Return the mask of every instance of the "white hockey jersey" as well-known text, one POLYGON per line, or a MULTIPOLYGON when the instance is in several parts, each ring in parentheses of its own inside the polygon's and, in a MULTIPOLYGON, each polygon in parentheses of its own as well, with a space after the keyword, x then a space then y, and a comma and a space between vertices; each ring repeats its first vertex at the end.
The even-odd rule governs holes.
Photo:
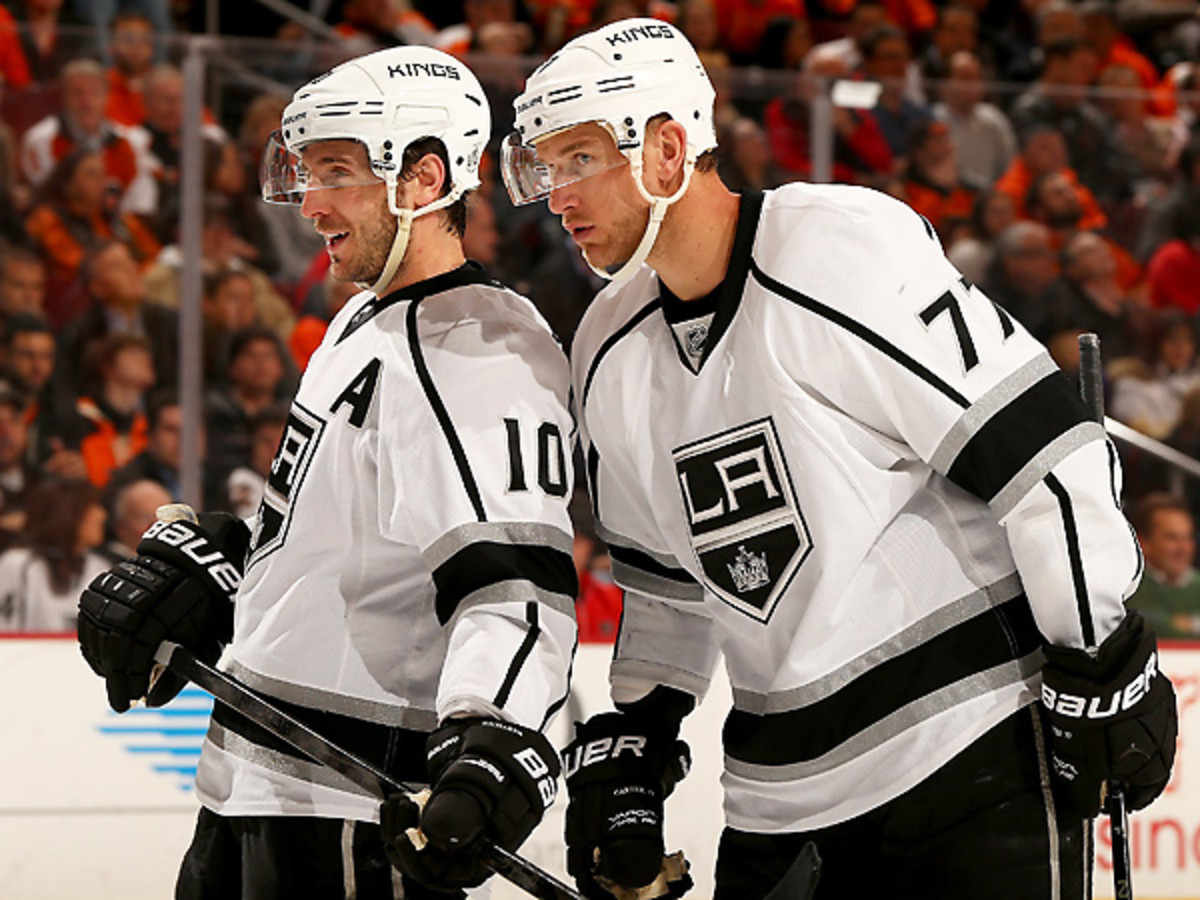
MULTIPOLYGON (((566 508, 571 486, 567 360, 533 305, 469 265, 381 297, 360 293, 336 316, 300 384, 260 507, 245 577, 235 605, 235 635, 221 666, 346 748, 407 781, 425 781, 425 738, 440 719, 454 712, 499 716, 536 729, 564 702, 575 640, 572 532, 566 508)), ((202 752, 196 787, 205 806, 228 815, 298 814, 370 820, 379 804, 331 770, 321 768, 218 704, 202 752)))
POLYGON ((574 397, 598 521, 611 548, 614 577, 628 592, 611 675, 614 700, 629 703, 660 683, 701 696, 722 652, 734 693, 724 733, 727 824, 759 833, 819 828, 860 815, 914 786, 1001 720, 1036 698, 1043 640, 1071 646, 1096 645, 1116 627, 1142 568, 1136 542, 1118 507, 1120 473, 1115 452, 1042 346, 954 270, 925 222, 906 205, 863 187, 794 185, 743 198, 728 275, 710 296, 685 303, 672 295, 649 268, 601 294, 585 316, 572 348, 574 397))

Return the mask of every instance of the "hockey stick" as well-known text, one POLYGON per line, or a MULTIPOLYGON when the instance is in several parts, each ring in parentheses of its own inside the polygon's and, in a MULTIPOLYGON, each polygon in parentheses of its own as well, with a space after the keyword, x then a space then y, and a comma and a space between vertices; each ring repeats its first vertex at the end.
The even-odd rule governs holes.
MULTIPOLYGON (((1113 862, 1114 893, 1116 900, 1132 900, 1131 861, 1128 827, 1128 817, 1123 789, 1119 781, 1112 781, 1105 785, 1104 807, 1109 816, 1113 862)), ((1099 337, 1093 333, 1080 334, 1078 340, 1080 355, 1080 390, 1083 401, 1093 419, 1103 427, 1105 423, 1103 385, 1099 337)))
POLYGON ((797 858, 782 878, 762 900, 811 900, 815 892, 820 875, 822 862, 814 843, 810 841, 803 846, 797 858))
MULTIPOLYGON (((334 770, 379 799, 399 791, 413 796, 419 789, 394 779, 386 773, 328 740, 305 724, 279 709, 231 676, 198 659, 186 648, 165 640, 158 648, 155 657, 160 664, 211 693, 216 699, 317 762, 334 770)), ((584 900, 579 894, 527 859, 482 838, 481 857, 488 868, 539 900, 584 900)))

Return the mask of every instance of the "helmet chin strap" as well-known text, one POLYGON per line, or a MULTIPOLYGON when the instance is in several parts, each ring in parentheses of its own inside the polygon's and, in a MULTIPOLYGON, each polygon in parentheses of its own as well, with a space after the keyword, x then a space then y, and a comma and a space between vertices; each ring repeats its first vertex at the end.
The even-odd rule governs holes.
POLYGON ((417 210, 399 208, 396 204, 394 185, 389 185, 389 211, 397 218, 397 231, 383 268, 373 283, 356 282, 356 286, 380 296, 394 278, 405 256, 409 242, 413 220, 428 213, 447 207, 456 201, 462 192, 455 191, 417 210))
POLYGON ((630 152, 630 166, 637 190, 645 200, 651 204, 649 219, 640 241, 630 258, 613 273, 595 265, 588 258, 585 250, 582 254, 585 262, 600 277, 617 283, 627 280, 639 269, 653 248, 663 220, 670 206, 686 193, 694 168, 694 159, 690 155, 684 160, 683 180, 678 190, 668 197, 658 197, 649 193, 642 181, 642 154, 640 149, 630 152))

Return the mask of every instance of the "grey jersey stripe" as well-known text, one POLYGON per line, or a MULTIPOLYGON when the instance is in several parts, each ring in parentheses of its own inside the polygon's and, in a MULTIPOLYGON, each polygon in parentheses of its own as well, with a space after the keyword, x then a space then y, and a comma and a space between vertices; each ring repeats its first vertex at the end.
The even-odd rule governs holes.
POLYGON ((654 597, 660 597, 689 602, 703 602, 705 595, 704 589, 699 583, 693 582, 689 584, 655 574, 631 565, 612 556, 611 565, 614 581, 624 589, 654 597))
POLYGON ((468 594, 457 606, 453 615, 446 627, 452 630, 464 612, 482 605, 490 604, 534 602, 568 616, 574 617, 574 598, 560 593, 547 591, 529 581, 521 579, 516 579, 487 585, 468 594))
POLYGON ((448 531, 422 552, 422 558, 431 570, 435 570, 467 546, 482 541, 500 544, 538 546, 549 546, 568 554, 572 553, 573 537, 557 527, 543 523, 529 522, 489 522, 466 523, 448 531))
POLYGON ((991 500, 990 505, 998 518, 1002 519, 1009 514, 1019 501, 1024 497, 1061 461, 1081 447, 1094 441, 1106 440, 1104 428, 1096 422, 1081 422, 1062 434, 1045 447, 1018 472, 991 500))
MULTIPOLYGON (((329 767, 275 751, 253 742, 215 722, 210 722, 206 741, 236 757, 275 772, 312 784, 370 797, 365 790, 329 767)), ((312 814, 317 814, 317 808, 314 803, 312 814)))
POLYGON ((304 686, 263 675, 248 668, 236 660, 231 660, 227 668, 228 672, 247 686, 285 701, 320 710, 332 712, 384 725, 402 727, 415 730, 432 731, 437 725, 436 711, 399 706, 345 695, 319 688, 304 686))

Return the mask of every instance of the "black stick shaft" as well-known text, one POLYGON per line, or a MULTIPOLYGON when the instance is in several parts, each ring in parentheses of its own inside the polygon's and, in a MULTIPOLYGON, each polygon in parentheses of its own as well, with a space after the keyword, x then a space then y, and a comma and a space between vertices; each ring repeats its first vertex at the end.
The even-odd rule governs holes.
MULTIPOLYGON (((212 694, 215 698, 319 763, 332 769, 380 800, 395 792, 414 794, 420 789, 394 779, 386 773, 328 740, 305 724, 284 712, 231 676, 199 660, 186 648, 164 641, 156 654, 157 661, 212 694)), ((539 900, 582 900, 581 895, 532 862, 488 841, 482 852, 485 864, 493 871, 539 900)))
POLYGON ((1110 818, 1110 826, 1115 900, 1132 900, 1131 861, 1127 811, 1123 792, 1119 784, 1113 783, 1110 787, 1106 808, 1110 818))
MULTIPOLYGON (((1127 812, 1123 790, 1120 782, 1112 782, 1107 785, 1105 809, 1110 818, 1114 891, 1116 900, 1132 900, 1131 862, 1127 812)), ((1093 333, 1084 333, 1078 337, 1080 356, 1080 387, 1082 399, 1089 413, 1094 420, 1103 425, 1105 416, 1104 411, 1103 376, 1099 337, 1093 333)))
POLYGON ((1079 336, 1078 340, 1080 353, 1080 385, 1081 397, 1089 413, 1095 421, 1104 424, 1104 407, 1103 376, 1100 352, 1100 342, 1098 336, 1093 333, 1086 333, 1079 336))

